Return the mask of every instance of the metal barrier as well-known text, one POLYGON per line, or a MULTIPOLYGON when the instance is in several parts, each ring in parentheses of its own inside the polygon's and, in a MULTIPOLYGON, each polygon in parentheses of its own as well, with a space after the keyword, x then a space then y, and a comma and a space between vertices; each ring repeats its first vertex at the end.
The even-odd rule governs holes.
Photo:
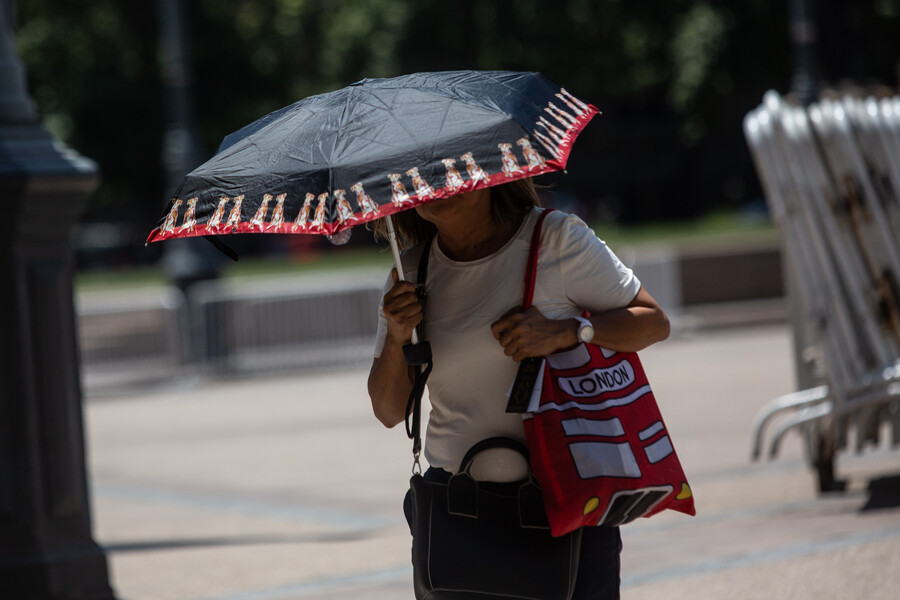
POLYGON ((372 359, 373 342, 377 325, 377 308, 383 291, 380 285, 358 285, 346 284, 330 289, 312 289, 301 284, 289 289, 262 292, 250 290, 225 290, 213 283, 195 291, 191 296, 191 317, 195 330, 195 337, 200 343, 197 349, 198 357, 212 373, 242 374, 283 370, 304 370, 369 363, 372 359))
POLYGON ((170 288, 114 294, 81 295, 78 304, 79 338, 84 386, 89 394, 144 384, 213 376, 321 369, 371 363, 383 273, 354 282, 349 278, 313 282, 302 280, 273 285, 247 283, 237 288, 211 282, 195 285, 187 300, 178 289, 170 288))
POLYGON ((877 444, 884 425, 892 426, 894 446, 900 442, 900 195, 900 98, 882 100, 849 98, 822 101, 807 108, 787 104, 774 92, 767 92, 762 106, 745 116, 744 131, 773 216, 780 229, 788 266, 798 377, 803 390, 772 400, 760 412, 754 427, 754 458, 760 458, 766 429, 773 428, 768 454, 775 457, 780 441, 788 431, 799 430, 805 437, 809 461, 817 470, 821 490, 835 488, 834 459, 837 451, 846 447, 850 433, 855 433, 857 449, 877 444))
POLYGON ((89 394, 100 390, 177 378, 181 376, 186 354, 186 344, 182 332, 184 297, 176 288, 154 288, 127 292, 79 294, 76 298, 79 346, 83 386, 89 394))

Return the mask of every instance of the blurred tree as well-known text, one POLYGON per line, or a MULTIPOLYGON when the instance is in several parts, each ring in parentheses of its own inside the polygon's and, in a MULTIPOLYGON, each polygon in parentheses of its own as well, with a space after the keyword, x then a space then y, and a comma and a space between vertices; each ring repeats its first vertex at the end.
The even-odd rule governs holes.
POLYGON ((433 68, 500 68, 542 71, 598 106, 604 114, 581 136, 566 182, 592 205, 605 205, 603 212, 627 220, 688 217, 723 203, 738 204, 753 196, 755 180, 740 128, 742 116, 759 102, 765 89, 784 87, 790 75, 785 2, 702 0, 673 0, 663 3, 638 3, 615 0, 561 0, 551 3, 534 0, 480 2, 463 0, 451 12, 437 3, 418 3, 411 21, 421 25, 409 29, 401 47, 405 72, 433 68))
MULTIPOLYGON (((565 184, 603 212, 628 220, 688 217, 722 205, 737 206, 760 195, 741 131, 741 120, 769 88, 787 91, 792 71, 786 0, 670 0, 661 4, 615 0, 458 0, 453 3, 400 0, 185 0, 191 30, 187 43, 193 60, 198 123, 207 154, 211 152, 225 134, 272 110, 309 95, 341 87, 364 77, 385 77, 413 71, 451 69, 539 70, 598 106, 604 113, 581 137, 565 184)), ((142 219, 142 230, 155 220, 165 194, 160 156, 162 121, 154 3, 105 0, 18 0, 18 49, 30 76, 30 87, 49 130, 99 162, 105 180, 93 203, 94 216, 116 212, 142 219)), ((820 20, 820 73, 826 80, 897 85, 900 0, 807 0, 816 3, 820 20)))
POLYGON ((19 26, 17 36, 19 52, 29 71, 29 87, 40 111, 43 123, 57 137, 99 162, 104 182, 93 198, 91 212, 118 213, 133 217, 147 201, 156 211, 162 191, 163 180, 160 158, 162 127, 161 97, 158 74, 154 4, 146 2, 124 3, 113 0, 70 1, 36 0, 17 0, 19 26))
POLYGON ((197 0, 189 5, 193 10, 189 20, 197 26, 190 40, 193 50, 201 127, 212 149, 224 135, 269 112, 309 95, 342 87, 364 77, 379 77, 399 74, 397 43, 406 25, 408 0, 365 0, 356 2, 315 0, 197 0))

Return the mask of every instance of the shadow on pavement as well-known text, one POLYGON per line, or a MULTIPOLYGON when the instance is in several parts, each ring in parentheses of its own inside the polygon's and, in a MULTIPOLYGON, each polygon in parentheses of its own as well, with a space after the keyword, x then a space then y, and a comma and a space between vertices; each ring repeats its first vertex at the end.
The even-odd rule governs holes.
POLYGON ((900 473, 871 480, 868 487, 869 497, 866 503, 860 508, 861 512, 873 510, 886 509, 900 507, 900 473))
POLYGON ((123 542, 102 545, 106 551, 117 553, 199 548, 221 546, 263 545, 270 544, 325 543, 347 542, 358 541, 370 538, 375 535, 375 531, 371 530, 312 534, 286 537, 282 536, 242 536, 187 539, 177 539, 123 542))

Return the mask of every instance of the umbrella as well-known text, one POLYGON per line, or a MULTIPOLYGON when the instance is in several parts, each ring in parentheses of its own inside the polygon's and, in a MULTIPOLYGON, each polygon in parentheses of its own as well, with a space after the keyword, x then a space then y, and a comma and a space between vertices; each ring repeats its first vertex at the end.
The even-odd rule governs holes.
MULTIPOLYGON (((575 138, 598 111, 595 107, 584 102, 538 72, 456 71, 412 74, 393 78, 363 80, 337 91, 309 97, 267 115, 226 137, 213 157, 186 176, 146 243, 175 238, 247 233, 323 234, 335 236, 354 226, 406 210, 426 202, 545 173, 564 169, 575 138)), ((390 219, 386 220, 395 262, 399 265, 399 252, 390 219)))

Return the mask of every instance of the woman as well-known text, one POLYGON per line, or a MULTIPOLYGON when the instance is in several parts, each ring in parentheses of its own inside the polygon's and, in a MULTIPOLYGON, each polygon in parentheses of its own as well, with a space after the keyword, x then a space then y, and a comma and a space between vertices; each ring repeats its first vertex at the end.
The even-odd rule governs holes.
MULTIPOLYGON (((523 358, 546 355, 577 344, 583 322, 575 318, 589 310, 594 343, 616 351, 638 351, 669 336, 668 317, 633 274, 579 218, 558 211, 548 214, 543 225, 533 306, 523 312, 520 308, 528 249, 540 207, 530 178, 429 203, 398 215, 397 230, 408 249, 403 255, 404 282, 392 271, 381 307, 374 362, 367 383, 375 415, 388 428, 404 421, 406 405, 415 374, 405 361, 402 349, 423 317, 423 309, 413 289, 420 252, 429 251, 425 336, 432 346, 434 368, 428 381, 431 408, 424 453, 430 466, 425 478, 444 478, 456 471, 467 449, 480 440, 499 435, 525 441, 521 415, 505 413, 508 392, 523 358), (423 244, 436 233, 428 249, 423 244)), ((619 598, 619 528, 596 527, 585 529, 574 599, 619 598)), ((492 450, 471 471, 478 480, 506 482, 522 479, 527 472, 521 458, 506 450, 492 450)))

